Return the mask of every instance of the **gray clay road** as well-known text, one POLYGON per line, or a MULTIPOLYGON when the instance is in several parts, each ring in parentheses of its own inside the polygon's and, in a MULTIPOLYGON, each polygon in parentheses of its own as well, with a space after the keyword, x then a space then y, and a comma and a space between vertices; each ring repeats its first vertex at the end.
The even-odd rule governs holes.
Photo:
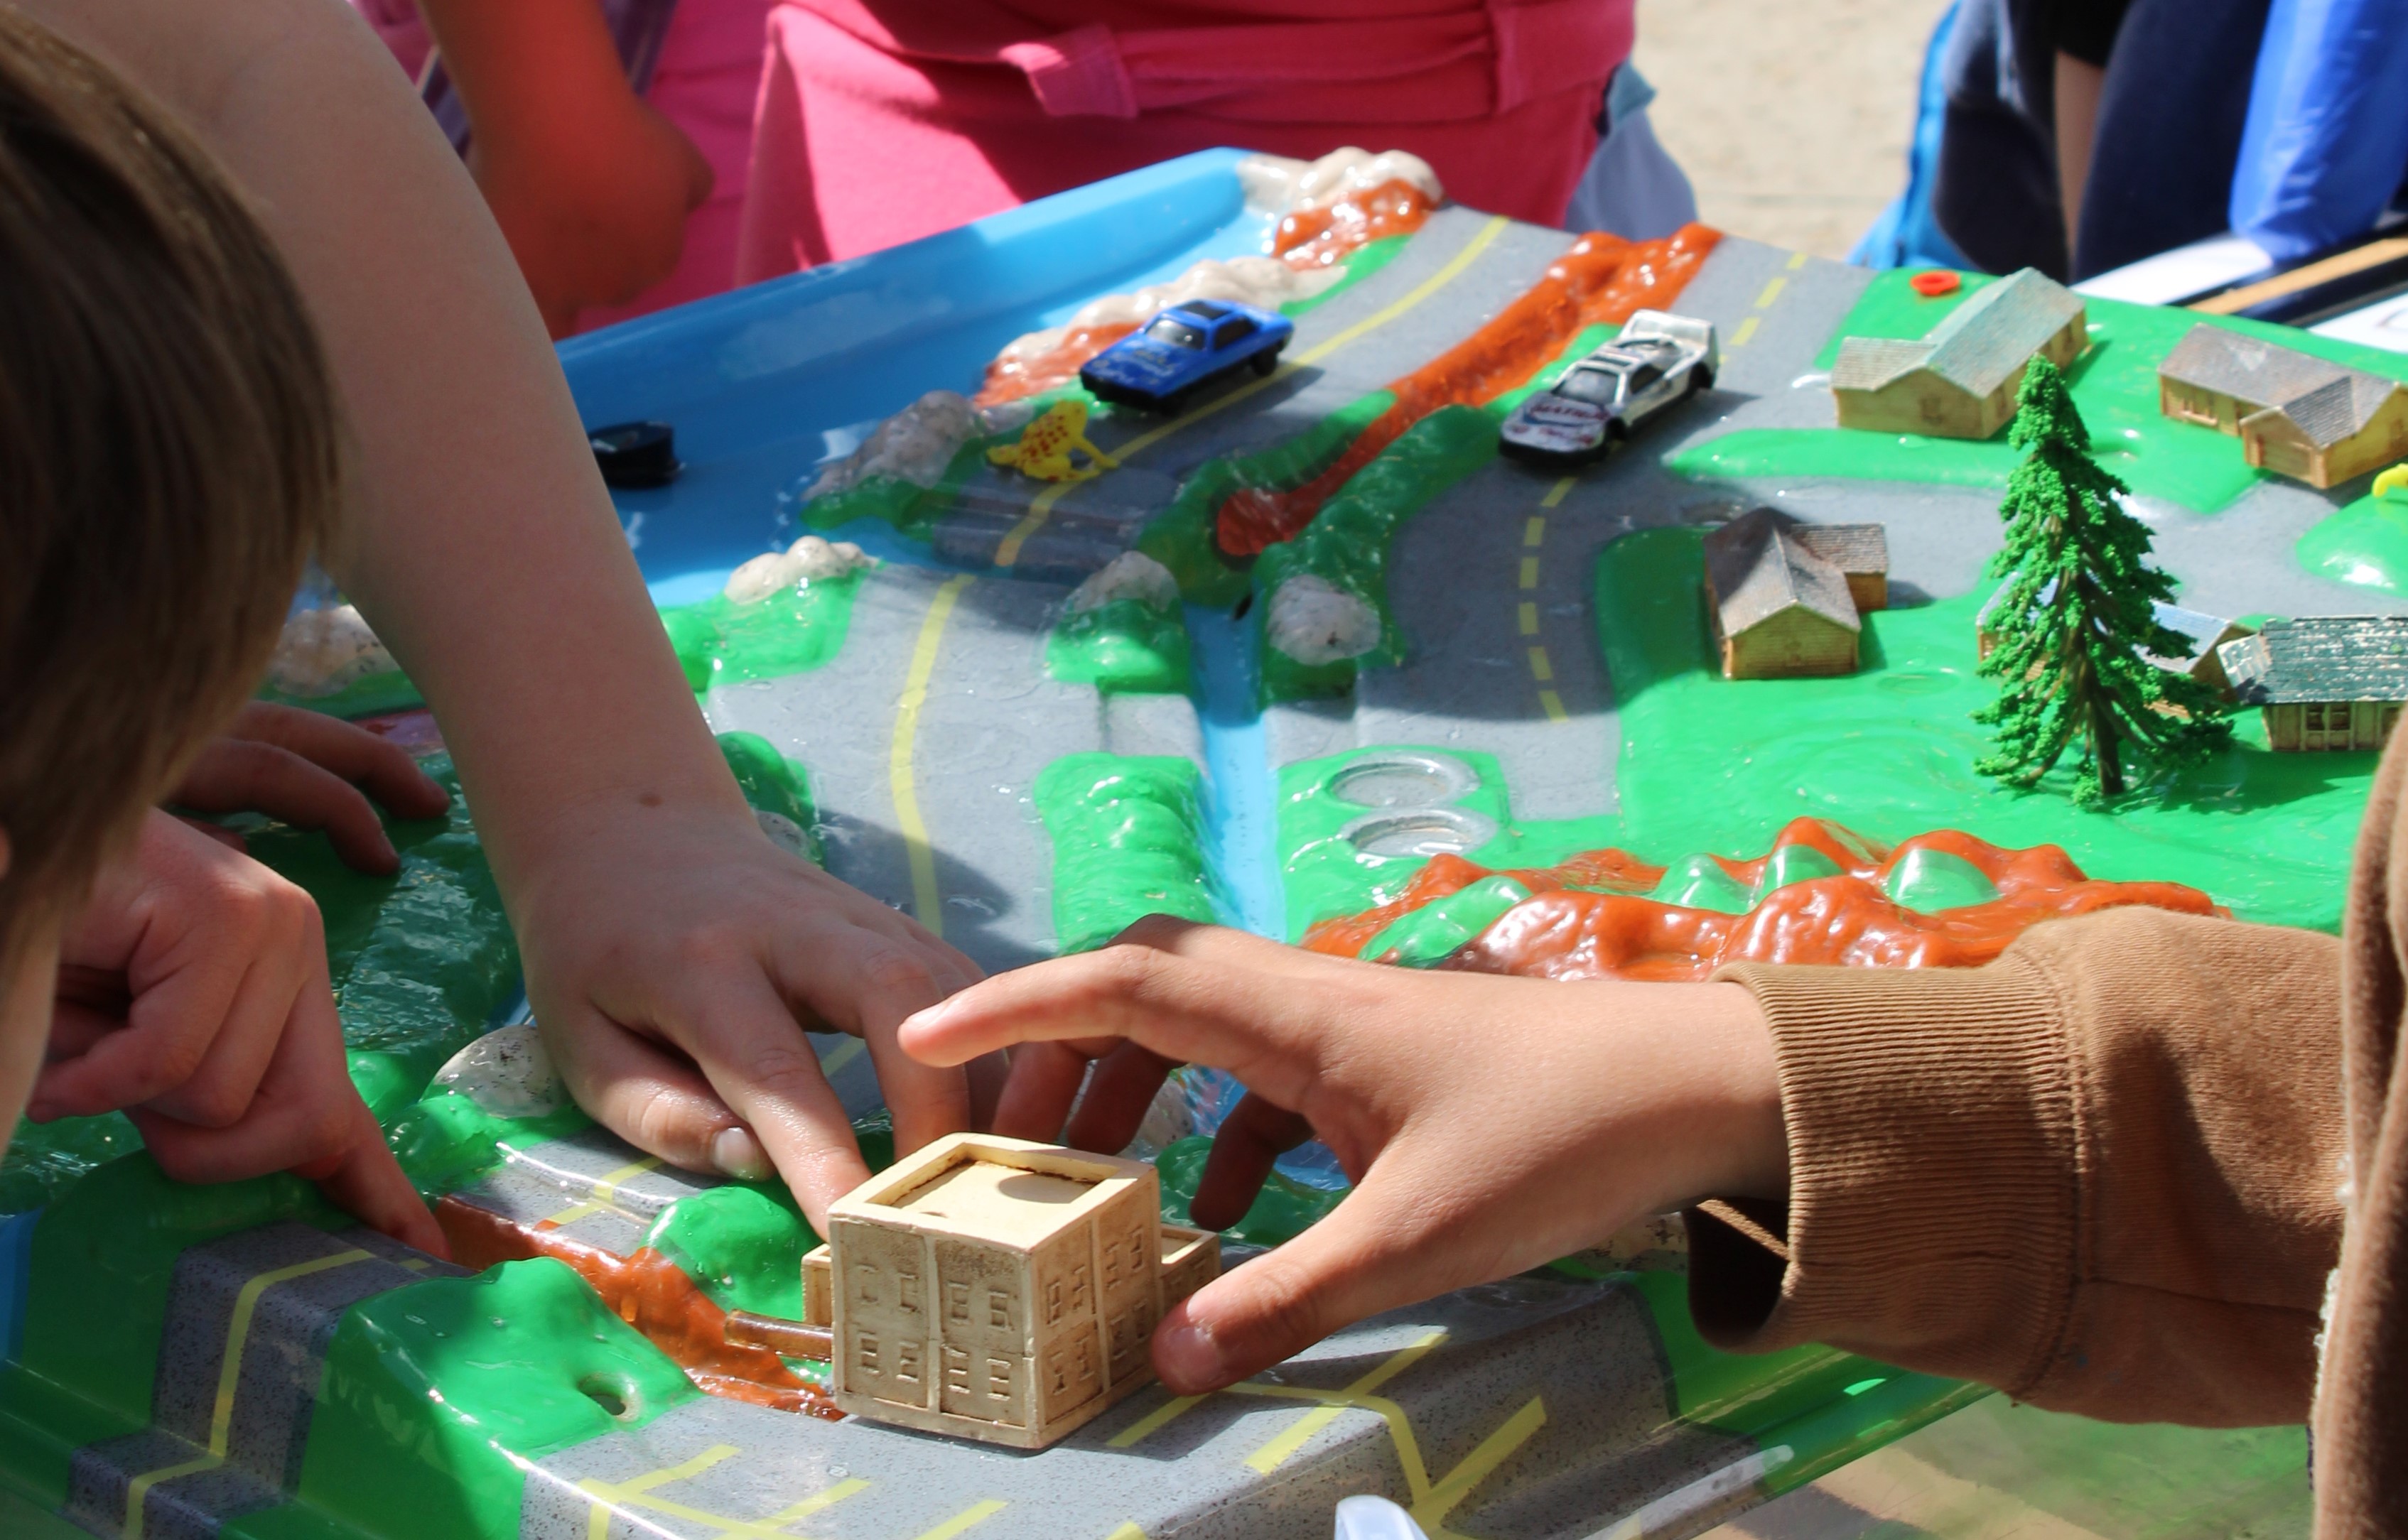
POLYGON ((1093 687, 1050 679, 1042 663, 1047 634, 1068 592, 1063 585, 1013 576, 971 577, 890 563, 863 578, 844 648, 824 667, 779 679, 714 688, 706 709, 715 730, 757 732, 809 767, 832 873, 884 902, 916 916, 990 971, 1054 955, 1052 847, 1030 798, 1036 777, 1058 756, 1101 749, 1126 754, 1203 754, 1194 706, 1182 696, 1103 699, 1093 687))
POLYGON ((1268 381, 1227 388, 1170 421, 1116 408, 1091 421, 1089 435, 1105 449, 1128 456, 1123 469, 1053 494, 1039 521, 1023 524, 1048 489, 1012 471, 987 469, 966 485, 958 510, 939 519, 934 542, 940 558, 967 565, 998 564, 1037 576, 1075 580, 1132 545, 1146 520, 1174 499, 1181 480, 1212 458, 1266 448, 1298 434, 1330 414, 1426 363, 1470 335, 1537 280, 1571 238, 1560 232, 1506 222, 1461 208, 1439 210, 1400 253, 1379 273, 1300 317, 1282 371, 1268 381))

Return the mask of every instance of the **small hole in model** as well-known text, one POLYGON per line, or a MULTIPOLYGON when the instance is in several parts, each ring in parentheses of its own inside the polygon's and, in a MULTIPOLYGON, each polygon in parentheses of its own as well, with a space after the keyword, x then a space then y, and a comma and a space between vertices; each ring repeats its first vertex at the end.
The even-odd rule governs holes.
POLYGON ((1238 602, 1232 612, 1232 620, 1243 620, 1250 612, 1254 597, 1253 591, 1249 590, 1238 602))
POLYGON ((579 1382, 578 1389, 612 1419, 624 1420, 630 1414, 630 1402, 624 1387, 604 1376, 589 1376, 579 1382))

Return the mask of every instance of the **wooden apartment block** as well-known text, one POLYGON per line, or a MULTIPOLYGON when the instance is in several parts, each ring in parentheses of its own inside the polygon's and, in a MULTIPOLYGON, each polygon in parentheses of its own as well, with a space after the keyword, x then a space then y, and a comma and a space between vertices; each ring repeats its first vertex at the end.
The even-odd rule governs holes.
POLYGON ((1045 1447, 1152 1379, 1148 1340, 1165 1310, 1218 1275, 1218 1236, 1161 1223, 1157 1174, 1141 1162, 1000 1137, 963 1134, 933 1143, 840 1199, 830 1210, 828 1243, 804 1259, 805 1320, 832 1331, 831 1392, 841 1410, 873 1419, 1023 1448, 1045 1447))

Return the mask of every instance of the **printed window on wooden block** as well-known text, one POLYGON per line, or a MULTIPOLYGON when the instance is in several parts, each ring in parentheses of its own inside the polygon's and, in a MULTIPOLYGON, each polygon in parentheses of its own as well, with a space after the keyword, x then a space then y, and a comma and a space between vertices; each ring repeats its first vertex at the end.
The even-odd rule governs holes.
POLYGON ((991 1287, 988 1290, 989 1321, 991 1329, 998 1331, 1007 1331, 1010 1329, 1010 1295, 1007 1290, 991 1287))
POLYGON ((991 1357, 986 1360, 987 1380, 986 1395, 996 1400, 1009 1400, 1011 1390, 1011 1362, 1002 1358, 991 1357))
POLYGON ((905 1342, 897 1345, 893 1376, 898 1381, 918 1384, 921 1375, 921 1360, 919 1344, 905 1342))
POLYGON ((967 1323, 969 1319, 969 1285, 966 1283, 947 1283, 946 1288, 947 1317, 953 1320, 967 1323))
POLYGON ((862 1333, 856 1335, 857 1362, 864 1371, 873 1375, 882 1373, 880 1357, 880 1347, 878 1339, 873 1333, 862 1333))

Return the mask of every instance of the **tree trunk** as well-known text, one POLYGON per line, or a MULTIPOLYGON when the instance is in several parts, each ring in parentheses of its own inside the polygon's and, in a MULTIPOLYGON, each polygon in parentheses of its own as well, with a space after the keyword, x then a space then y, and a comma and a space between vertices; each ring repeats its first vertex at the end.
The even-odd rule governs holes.
POLYGON ((2102 795, 2110 797, 2119 795, 2126 790, 2119 762, 2117 737, 2111 708, 2102 701, 2094 700, 2090 709, 2092 747, 2099 768, 2102 795))

